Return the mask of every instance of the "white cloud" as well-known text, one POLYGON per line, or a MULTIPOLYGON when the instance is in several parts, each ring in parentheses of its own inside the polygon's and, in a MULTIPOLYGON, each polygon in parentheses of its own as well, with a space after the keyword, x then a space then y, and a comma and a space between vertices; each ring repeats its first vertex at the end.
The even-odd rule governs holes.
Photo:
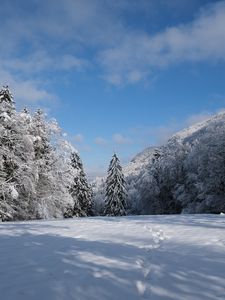
POLYGON ((130 138, 126 137, 123 135, 119 133, 117 133, 113 135, 113 140, 116 144, 123 145, 131 144, 132 142, 132 140, 130 138))
POLYGON ((109 142, 105 139, 101 137, 96 137, 94 141, 95 143, 96 144, 102 146, 106 146, 108 143, 109 142))
POLYGON ((84 59, 79 58, 71 55, 66 54, 61 56, 52 56, 45 51, 37 51, 28 56, 24 57, 16 58, 4 59, 1 64, 4 69, 8 70, 15 71, 26 74, 31 74, 38 73, 44 71, 51 71, 55 70, 66 71, 73 69, 80 70, 84 69, 90 65, 90 63, 84 59))
POLYGON ((74 136, 74 138, 75 142, 82 143, 84 140, 84 136, 82 134, 78 134, 74 136))
POLYGON ((199 113, 188 116, 184 123, 184 126, 191 126, 197 123, 199 123, 205 121, 209 119, 214 115, 216 114, 223 113, 225 112, 225 108, 221 108, 213 112, 206 111, 199 113))
POLYGON ((184 124, 181 124, 175 121, 170 121, 168 124, 154 127, 148 126, 150 127, 144 126, 137 127, 129 130, 129 134, 132 138, 133 142, 133 144, 140 146, 140 148, 145 148, 150 146, 151 145, 161 145, 165 143, 171 136, 173 134, 177 131, 181 129, 184 124))
POLYGON ((212 116, 212 113, 207 112, 203 112, 198 114, 194 114, 190 116, 189 116, 185 122, 185 125, 190 126, 191 126, 197 123, 202 122, 208 119, 212 116))
POLYGON ((44 89, 39 86, 41 84, 37 81, 33 80, 24 80, 20 78, 18 78, 11 73, 7 71, 3 70, 0 70, 0 81, 1 85, 9 85, 10 88, 15 96, 16 100, 23 104, 28 103, 33 104, 37 102, 41 102, 52 101, 56 99, 56 96, 53 95, 48 92, 44 89))
POLYGON ((102 78, 114 85, 134 84, 147 78, 154 73, 155 68, 164 68, 176 63, 208 61, 212 62, 225 61, 225 1, 215 1, 214 5, 208 6, 191 22, 174 27, 169 27, 161 32, 150 34, 144 30, 144 26, 133 29, 126 21, 126 16, 131 17, 137 10, 139 14, 148 14, 149 19, 159 12, 160 7, 167 7, 167 9, 180 11, 186 7, 191 6, 188 0, 179 1, 175 0, 166 1, 162 0, 153 1, 143 0, 133 0, 131 5, 129 0, 111 1, 104 1, 104 6, 100 0, 59 0, 53 6, 51 0, 47 0, 41 3, 31 1, 32 5, 37 8, 35 15, 30 15, 29 7, 22 10, 18 6, 12 7, 8 1, 3 1, 0 33, 4 38, 0 51, 1 66, 8 72, 16 72, 20 74, 20 83, 24 78, 24 74, 30 78, 34 75, 41 77, 45 71, 52 72, 53 76, 55 71, 66 72, 70 70, 76 71, 85 70, 90 66, 95 66, 97 71, 101 66, 102 78), (28 45, 26 51, 21 51, 21 45, 28 45))
POLYGON ((180 121, 175 119, 170 121, 166 124, 160 126, 152 127, 148 127, 142 126, 134 128, 128 130, 129 134, 134 142, 134 144, 141 146, 143 148, 153 145, 152 146, 165 144, 170 137, 174 134, 188 127, 207 120, 217 113, 223 113, 225 110, 225 108, 221 108, 220 110, 214 111, 209 112, 205 111, 187 116, 187 117, 180 121))
POLYGON ((173 64, 185 62, 199 62, 203 61, 218 62, 220 61, 225 62, 225 0, 215 4, 216 5, 207 6, 195 20, 187 24, 168 28, 162 32, 151 35, 144 32, 135 32, 131 31, 124 35, 120 43, 112 47, 102 51, 99 57, 105 72, 105 79, 116 85, 123 83, 133 83, 139 81, 148 75, 148 73, 156 68, 163 68, 173 64))
POLYGON ((90 63, 87 60, 73 56, 74 55, 67 55, 69 54, 62 56, 61 62, 58 63, 60 64, 56 64, 56 68, 61 69, 67 70, 75 68, 75 69, 80 70, 84 69, 85 67, 89 66, 90 63))

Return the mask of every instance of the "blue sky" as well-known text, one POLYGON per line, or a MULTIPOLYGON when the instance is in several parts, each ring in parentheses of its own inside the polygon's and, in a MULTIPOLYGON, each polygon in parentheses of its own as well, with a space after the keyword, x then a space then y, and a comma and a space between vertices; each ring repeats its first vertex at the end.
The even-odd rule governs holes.
POLYGON ((138 152, 150 145, 162 143, 174 132, 201 120, 225 107, 225 1, 191 0, 49 0, 42 1, 34 0, 1 0, 1 17, 0 80, 1 84, 9 84, 15 96, 18 108, 25 106, 33 110, 39 107, 44 108, 51 117, 56 117, 60 125, 80 152, 89 175, 100 174, 105 172, 113 151, 117 152, 124 164, 138 152))

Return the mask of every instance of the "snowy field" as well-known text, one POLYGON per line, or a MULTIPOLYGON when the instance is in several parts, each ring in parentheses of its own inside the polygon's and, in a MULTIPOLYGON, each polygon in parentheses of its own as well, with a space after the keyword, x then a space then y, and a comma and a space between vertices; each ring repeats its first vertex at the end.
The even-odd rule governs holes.
POLYGON ((102 300, 139 299, 202 300, 225 299, 225 216, 199 215, 183 215, 179 216, 146 216, 111 218, 103 217, 85 218, 56 221, 39 221, 15 223, 0 223, 0 300, 68 300, 72 299, 81 300, 85 299, 102 300))

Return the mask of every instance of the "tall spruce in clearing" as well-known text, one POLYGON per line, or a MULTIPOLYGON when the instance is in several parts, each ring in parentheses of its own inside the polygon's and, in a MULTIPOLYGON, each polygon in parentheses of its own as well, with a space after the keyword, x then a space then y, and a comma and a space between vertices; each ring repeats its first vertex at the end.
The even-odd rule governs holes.
POLYGON ((92 214, 92 209, 93 205, 92 200, 92 192, 91 188, 88 183, 86 175, 84 171, 82 162, 78 153, 74 151, 71 155, 71 164, 74 174, 74 180, 72 185, 70 189, 70 192, 74 200, 74 204, 73 213, 74 216, 91 216, 92 214))
POLYGON ((119 216, 126 215, 126 199, 127 195, 126 190, 126 183, 124 177, 124 176, 120 162, 116 154, 114 154, 110 162, 110 164, 108 170, 108 176, 106 182, 106 197, 105 204, 106 202, 104 214, 110 216, 119 216))

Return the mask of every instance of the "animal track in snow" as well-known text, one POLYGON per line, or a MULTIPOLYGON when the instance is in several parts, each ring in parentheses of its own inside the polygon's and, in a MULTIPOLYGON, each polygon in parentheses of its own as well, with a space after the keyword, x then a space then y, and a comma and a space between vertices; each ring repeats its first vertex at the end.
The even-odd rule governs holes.
POLYGON ((152 243, 144 247, 145 253, 144 257, 137 260, 136 262, 139 267, 142 268, 143 272, 143 277, 144 277, 143 281, 137 281, 136 284, 137 289, 140 296, 147 299, 151 292, 150 280, 152 268, 152 262, 151 264, 153 254, 153 250, 157 249, 161 246, 162 242, 165 238, 164 234, 162 230, 158 228, 154 228, 149 225, 145 225, 144 228, 152 235, 150 236, 152 243))

